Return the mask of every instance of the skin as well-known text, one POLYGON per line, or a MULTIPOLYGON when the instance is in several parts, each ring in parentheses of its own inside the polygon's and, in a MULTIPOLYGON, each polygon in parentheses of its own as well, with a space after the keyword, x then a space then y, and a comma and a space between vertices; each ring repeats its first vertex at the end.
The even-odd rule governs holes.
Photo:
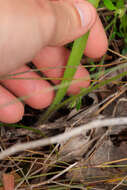
MULTIPOLYGON (((106 36, 103 27, 95 9, 87 1, 81 0, 24 0, 20 1, 16 0, 5 0, 6 1, 0 0, 0 16, 1 20, 0 41, 0 76, 10 73, 18 73, 31 70, 25 63, 31 61, 35 64, 37 68, 42 70, 43 74, 48 77, 53 78, 62 78, 64 70, 62 67, 66 65, 70 52, 63 45, 77 38, 85 33, 90 29, 90 34, 84 54, 93 58, 101 57, 106 52, 108 44, 106 36), (81 3, 82 8, 85 13, 84 20, 89 21, 87 25, 82 25, 81 22, 80 15, 75 6, 75 3, 81 3), (47 67, 49 69, 43 69, 47 67), (50 68, 55 67, 55 69, 50 68)), ((15 97, 29 96, 23 102, 34 108, 39 109, 45 108, 51 104, 55 94, 51 84, 41 78, 34 72, 26 72, 25 74, 21 74, 11 77, 16 80, 11 79, 1 80, 0 93, 0 121, 8 123, 14 123, 20 120, 24 113, 24 104, 15 97), (17 77, 30 78, 36 78, 36 80, 30 80, 16 79, 17 77)), ((79 67, 74 78, 79 78, 86 77, 87 81, 84 80, 70 86, 68 90, 68 94, 78 94, 81 87, 88 87, 90 83, 90 79, 88 71, 80 66, 79 67)), ((52 80, 53 84, 58 84, 60 80, 52 80)))

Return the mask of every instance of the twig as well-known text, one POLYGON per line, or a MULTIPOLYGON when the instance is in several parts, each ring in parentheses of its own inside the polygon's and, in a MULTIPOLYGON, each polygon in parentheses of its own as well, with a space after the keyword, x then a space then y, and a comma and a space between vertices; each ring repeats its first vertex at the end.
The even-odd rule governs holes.
POLYGON ((38 187, 42 185, 46 185, 46 184, 50 183, 65 173, 77 165, 77 162, 73 163, 72 165, 70 165, 65 169, 56 175, 54 176, 50 179, 46 181, 36 184, 32 185, 31 188, 32 189, 36 187, 38 187))
MULTIPOLYGON (((32 173, 29 175, 32 176, 38 173, 43 170, 44 172, 44 169, 47 169, 43 167, 45 166, 47 162, 55 151, 56 151, 56 148, 57 150, 59 145, 58 143, 48 156, 45 160, 43 164, 43 166, 38 169, 37 169, 32 173)), ((47 166, 46 165, 46 167, 47 167, 47 166)))
POLYGON ((122 186, 122 184, 127 178, 127 176, 126 176, 115 186, 112 190, 118 189, 116 188, 119 187, 121 184, 122 186))
MULTIPOLYGON (((23 178, 23 180, 19 183, 17 185, 14 190, 18 190, 20 186, 25 182, 23 181, 27 181, 27 184, 28 182, 27 177, 29 176, 30 172, 32 169, 37 160, 36 158, 33 163, 32 161, 32 166, 31 164, 30 168, 25 176, 25 178, 23 178)), ((28 184, 28 185, 29 185, 30 184, 28 184)))
POLYGON ((77 190, 75 189, 81 190, 79 189, 83 190, 87 190, 86 189, 85 187, 80 187, 80 185, 76 185, 78 186, 74 185, 74 186, 69 184, 70 185, 62 183, 55 181, 53 181, 51 182, 55 184, 63 187, 67 187, 69 190, 69 188, 72 189, 70 188, 77 190))
POLYGON ((102 119, 98 119, 93 121, 89 123, 73 129, 69 131, 59 135, 43 139, 38 140, 25 143, 22 143, 14 145, 11 147, 5 150, 0 153, 0 159, 3 159, 8 156, 18 152, 27 150, 28 149, 33 149, 42 146, 50 145, 51 144, 60 143, 69 139, 69 138, 77 136, 81 134, 86 130, 89 130, 95 128, 99 128, 107 126, 123 125, 127 124, 127 117, 119 117, 121 118, 102 119))

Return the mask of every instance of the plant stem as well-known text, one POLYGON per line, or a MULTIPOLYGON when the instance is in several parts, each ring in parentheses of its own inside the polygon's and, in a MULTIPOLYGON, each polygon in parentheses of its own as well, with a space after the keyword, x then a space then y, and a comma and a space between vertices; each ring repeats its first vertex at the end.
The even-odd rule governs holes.
MULTIPOLYGON (((57 105, 59 105, 65 95, 70 84, 73 79, 74 76, 77 69, 76 69, 80 63, 80 61, 82 57, 84 50, 86 46, 89 34, 89 32, 86 33, 86 34, 74 41, 72 49, 67 65, 67 67, 64 73, 63 79, 61 83, 62 86, 66 85, 65 86, 65 87, 58 89, 57 93, 56 94, 55 98, 53 102, 46 112, 45 113, 42 118, 39 119, 39 124, 40 124, 44 121, 45 121, 49 118, 51 114, 54 110, 57 105)), ((100 0, 89 0, 90 4, 91 3, 97 8, 98 5, 100 0)))
POLYGON ((89 93, 93 91, 98 89, 99 88, 112 82, 118 80, 118 79, 127 75, 127 71, 124 72, 119 74, 109 79, 102 81, 94 86, 93 85, 89 87, 89 88, 84 91, 86 92, 82 92, 69 98, 63 102, 59 105, 56 106, 54 111, 55 111, 62 107, 62 106, 66 106, 64 105, 68 104, 73 101, 77 98, 81 96, 87 95, 89 93))

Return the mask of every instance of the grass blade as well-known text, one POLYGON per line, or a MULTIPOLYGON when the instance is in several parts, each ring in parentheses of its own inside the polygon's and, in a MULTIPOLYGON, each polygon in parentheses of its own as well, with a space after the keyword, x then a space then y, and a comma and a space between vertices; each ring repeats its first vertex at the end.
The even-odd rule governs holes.
MULTIPOLYGON (((55 98, 52 104, 49 108, 45 113, 42 118, 39 119, 39 123, 40 125, 43 121, 47 120, 57 105, 60 104, 61 101, 65 95, 70 84, 73 79, 74 76, 77 69, 76 69, 79 64, 83 54, 84 50, 86 46, 89 34, 89 32, 86 33, 86 34, 74 41, 71 53, 67 64, 67 68, 64 73, 63 79, 61 83, 62 86, 66 85, 65 86, 65 87, 59 89, 56 94, 55 98)), ((100 0, 88 0, 96 7, 97 7, 100 0)))

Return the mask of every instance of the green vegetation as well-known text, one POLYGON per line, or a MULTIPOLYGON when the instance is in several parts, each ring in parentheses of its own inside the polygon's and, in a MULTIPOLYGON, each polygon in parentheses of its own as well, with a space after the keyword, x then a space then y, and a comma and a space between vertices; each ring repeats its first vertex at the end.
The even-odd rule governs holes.
MULTIPOLYGON (((63 78, 61 84, 62 88, 59 88, 57 92, 54 100, 52 104, 44 115, 41 121, 45 121, 50 115, 54 110, 57 105, 59 105, 59 104, 65 95, 70 84, 73 78, 76 71, 77 66, 80 64, 80 61, 83 55, 84 49, 85 49, 89 34, 89 32, 87 33, 78 39, 74 41, 74 42, 70 56, 68 61, 66 70, 65 70, 63 78)), ((91 2, 97 9, 98 4, 100 0, 89 0, 89 2, 91 2)))
MULTIPOLYGON (((107 25, 105 29, 107 31, 112 31, 110 32, 109 33, 109 45, 111 40, 119 38, 123 38, 124 40, 124 45, 122 49, 122 53, 125 55, 127 51, 127 15, 125 14, 126 10, 125 4, 124 0, 115 1, 113 0, 105 0, 101 1, 97 0, 88 0, 97 8, 98 4, 100 8, 105 6, 109 11, 113 11, 113 14, 106 16, 107 22, 111 23, 107 25), (100 6, 99 3, 99 1, 100 2, 100 6)), ((56 107, 61 107, 57 105, 59 105, 65 95, 70 84, 76 71, 76 69, 79 64, 83 54, 87 41, 89 33, 74 41, 72 49, 71 54, 68 61, 67 67, 64 74, 60 87, 57 92, 54 101, 47 111, 40 120, 40 123, 48 119, 52 113, 56 110, 56 107)), ((73 98, 73 102, 71 102, 70 107, 72 107, 76 106, 77 110, 80 109, 82 96, 78 96, 78 98, 74 98, 75 96, 73 98)), ((94 61, 90 61, 91 66, 93 66, 90 70, 90 71, 94 71, 96 69, 94 61)), ((82 90, 82 89, 80 90, 84 92, 85 95, 87 91, 86 89, 82 90)), ((100 60, 101 65, 102 65, 104 61, 103 57, 101 61, 100 60)), ((102 68, 101 68, 97 70, 99 76, 100 76, 99 72, 100 72, 102 68)), ((94 82, 93 82, 90 87, 92 92, 92 86, 94 86, 94 82)), ((98 76, 93 80, 98 80, 98 76)))

